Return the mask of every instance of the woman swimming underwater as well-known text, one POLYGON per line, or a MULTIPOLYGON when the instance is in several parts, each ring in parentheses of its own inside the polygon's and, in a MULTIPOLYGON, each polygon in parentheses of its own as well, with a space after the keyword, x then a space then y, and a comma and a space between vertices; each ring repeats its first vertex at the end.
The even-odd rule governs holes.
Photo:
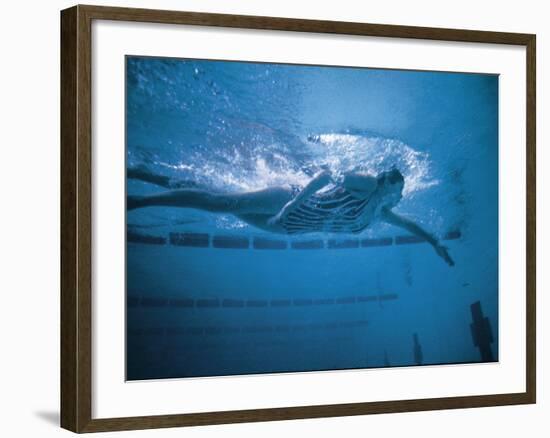
POLYGON ((438 255, 450 266, 455 265, 446 247, 440 244, 437 238, 412 221, 391 211, 401 201, 404 184, 404 179, 401 173, 395 168, 375 176, 352 172, 344 174, 343 180, 336 182, 328 171, 323 171, 314 176, 305 187, 289 186, 274 187, 256 191, 240 193, 224 193, 205 190, 187 182, 173 183, 165 177, 155 175, 142 168, 130 168, 128 172, 128 178, 138 179, 172 189, 162 193, 144 196, 127 196, 127 210, 153 206, 162 206, 192 208, 218 213, 229 213, 251 225, 273 233, 298 234, 317 232, 342 233, 359 233, 376 221, 383 221, 402 228, 430 243, 438 255))

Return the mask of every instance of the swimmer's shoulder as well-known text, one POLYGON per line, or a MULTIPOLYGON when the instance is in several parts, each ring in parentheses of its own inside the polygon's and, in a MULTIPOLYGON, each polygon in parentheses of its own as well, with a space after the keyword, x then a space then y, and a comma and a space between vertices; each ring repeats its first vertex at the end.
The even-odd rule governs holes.
POLYGON ((378 181, 376 177, 372 175, 353 172, 345 174, 342 184, 344 188, 354 196, 360 199, 366 199, 372 196, 372 195, 376 190, 378 185, 378 181))

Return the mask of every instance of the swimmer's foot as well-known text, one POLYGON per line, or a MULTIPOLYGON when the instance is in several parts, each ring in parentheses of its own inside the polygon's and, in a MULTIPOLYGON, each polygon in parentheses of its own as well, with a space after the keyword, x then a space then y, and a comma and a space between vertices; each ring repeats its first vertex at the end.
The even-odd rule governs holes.
POLYGON ((143 196, 136 196, 128 195, 127 198, 126 207, 128 211, 143 207, 145 205, 143 196))

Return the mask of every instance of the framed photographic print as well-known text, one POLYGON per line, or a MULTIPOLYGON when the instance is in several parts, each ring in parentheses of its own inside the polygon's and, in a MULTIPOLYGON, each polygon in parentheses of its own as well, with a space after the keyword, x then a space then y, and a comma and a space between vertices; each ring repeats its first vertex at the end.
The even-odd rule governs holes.
POLYGON ((535 403, 535 35, 525 34, 87 6, 76 6, 61 12, 61 205, 61 426, 76 432, 119 430, 535 403))

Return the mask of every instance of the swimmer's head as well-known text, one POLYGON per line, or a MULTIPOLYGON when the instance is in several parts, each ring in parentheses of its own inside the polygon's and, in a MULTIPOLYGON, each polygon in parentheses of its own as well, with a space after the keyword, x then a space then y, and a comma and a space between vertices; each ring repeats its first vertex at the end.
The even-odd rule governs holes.
POLYGON ((404 186, 404 178, 400 171, 394 167, 389 171, 382 172, 377 178, 378 189, 384 199, 384 203, 392 207, 394 207, 401 199, 404 186))

